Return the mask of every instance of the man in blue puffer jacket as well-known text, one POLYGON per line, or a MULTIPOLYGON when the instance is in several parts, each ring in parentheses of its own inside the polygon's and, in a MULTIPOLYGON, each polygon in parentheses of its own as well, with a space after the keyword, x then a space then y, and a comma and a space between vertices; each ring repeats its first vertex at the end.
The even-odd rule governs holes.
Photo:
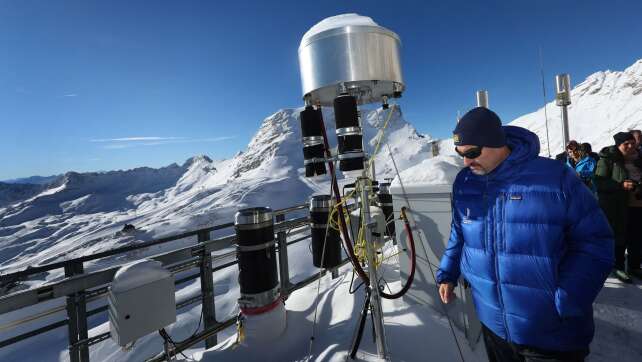
POLYGON ((466 167, 458 175, 453 186, 453 216, 450 238, 437 275, 442 301, 447 304, 454 298, 453 289, 461 273, 470 284, 477 313, 482 325, 489 361, 583 361, 594 333, 592 305, 613 265, 613 236, 607 221, 597 202, 572 169, 554 160, 539 157, 539 140, 535 134, 523 128, 502 125, 498 116, 486 108, 474 108, 461 119, 454 132, 455 149, 463 157, 466 167))

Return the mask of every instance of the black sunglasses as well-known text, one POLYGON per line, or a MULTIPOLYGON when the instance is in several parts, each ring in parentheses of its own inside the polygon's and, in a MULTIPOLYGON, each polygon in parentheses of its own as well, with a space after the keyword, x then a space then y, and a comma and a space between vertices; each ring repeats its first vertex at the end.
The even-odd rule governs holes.
POLYGON ((481 147, 475 146, 463 152, 459 151, 456 147, 455 149, 458 155, 462 157, 470 159, 474 159, 480 156, 482 152, 483 147, 481 147))

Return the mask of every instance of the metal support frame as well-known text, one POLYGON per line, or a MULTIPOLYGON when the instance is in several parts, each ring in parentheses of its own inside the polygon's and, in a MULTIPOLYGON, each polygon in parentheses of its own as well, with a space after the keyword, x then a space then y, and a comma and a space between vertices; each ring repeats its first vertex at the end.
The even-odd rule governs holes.
MULTIPOLYGON (((287 240, 285 231, 280 231, 277 233, 278 257, 279 271, 279 275, 281 290, 281 294, 283 297, 287 297, 287 292, 290 288, 290 283, 288 261, 287 240)), ((285 214, 281 214, 276 216, 276 223, 280 222, 285 221, 285 214)))
POLYGON ((372 308, 372 316, 376 340, 376 344, 378 356, 383 359, 387 359, 387 353, 385 332, 383 320, 383 315, 381 303, 381 299, 378 282, 378 277, 376 269, 374 241, 372 237, 372 229, 375 225, 371 219, 369 197, 369 188, 370 186, 368 178, 364 176, 358 179, 361 189, 361 205, 366 231, 364 229, 366 245, 366 253, 368 264, 368 271, 371 289, 370 304, 372 308))
MULTIPOLYGON (((212 260, 211 253, 204 248, 201 260, 200 271, 200 280, 202 295, 202 313, 204 328, 204 330, 208 330, 217 324, 215 309, 215 300, 212 270, 212 260)), ((213 334, 205 339, 206 348, 211 348, 217 344, 217 335, 213 334)), ((197 234, 198 242, 203 243, 209 240, 210 235, 209 231, 202 231, 197 234)))
MULTIPOLYGON (((67 296, 66 301, 66 307, 69 321, 68 325, 69 347, 70 361, 75 362, 89 362, 89 356, 88 345, 77 343, 88 338, 88 334, 87 319, 85 291, 78 291, 67 296)), ((83 274, 83 262, 72 261, 64 265, 65 277, 70 277, 83 274)))

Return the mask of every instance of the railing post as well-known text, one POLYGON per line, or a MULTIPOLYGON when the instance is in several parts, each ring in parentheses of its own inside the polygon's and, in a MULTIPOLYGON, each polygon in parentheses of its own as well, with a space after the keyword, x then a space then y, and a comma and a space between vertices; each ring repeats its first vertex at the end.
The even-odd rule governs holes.
MULTIPOLYGON (((279 263, 279 276, 281 288, 281 293, 283 297, 287 297, 291 286, 290 282, 288 261, 287 240, 285 231, 281 231, 277 233, 277 239, 279 263)), ((275 221, 277 223, 285 221, 285 214, 278 214, 275 221)))
MULTIPOLYGON (((212 262, 211 253, 204 250, 202 256, 202 260, 200 268, 200 277, 202 297, 202 305, 204 330, 214 327, 216 325, 215 300, 212 271, 212 262)), ((206 348, 214 347, 217 343, 217 335, 215 334, 205 339, 206 348)), ((205 231, 200 231, 197 236, 198 238, 198 242, 202 243, 209 240, 209 232, 205 231)))
MULTIPOLYGON (((66 307, 69 320, 68 328, 70 361, 73 362, 89 362, 89 355, 88 346, 85 344, 78 346, 77 342, 81 340, 86 340, 88 337, 85 292, 81 291, 67 296, 66 301, 66 307)), ((72 261, 64 265, 65 277, 70 277, 84 273, 82 262, 72 261)))

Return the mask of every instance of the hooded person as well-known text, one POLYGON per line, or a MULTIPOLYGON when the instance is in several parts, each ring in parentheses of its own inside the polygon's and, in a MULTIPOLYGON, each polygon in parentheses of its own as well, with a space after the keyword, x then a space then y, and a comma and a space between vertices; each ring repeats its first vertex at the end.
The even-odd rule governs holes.
POLYGON ((642 206, 642 201, 636 199, 639 189, 640 175, 642 168, 642 159, 635 148, 636 141, 630 132, 619 132, 613 136, 615 144, 602 149, 595 173, 595 182, 597 187, 599 202, 607 217, 615 237, 615 268, 613 272, 614 276, 624 283, 632 283, 631 274, 642 279, 642 272, 640 272, 640 245, 639 236, 634 232, 628 234, 627 229, 631 226, 638 226, 640 222, 640 215, 639 211, 642 206), (624 255, 628 250, 628 260, 624 255))
POLYGON ((594 335, 594 326, 592 305, 613 265, 613 236, 607 221, 595 198, 570 167, 554 160, 538 156, 540 142, 535 134, 523 128, 502 125, 498 116, 489 109, 478 107, 467 113, 455 128, 453 137, 457 153, 464 158, 465 168, 459 172, 454 183, 451 234, 437 273, 440 297, 445 304, 454 299, 454 288, 461 274, 469 282, 490 361, 523 361, 527 358, 555 361, 582 361, 589 352, 588 347, 594 335))

